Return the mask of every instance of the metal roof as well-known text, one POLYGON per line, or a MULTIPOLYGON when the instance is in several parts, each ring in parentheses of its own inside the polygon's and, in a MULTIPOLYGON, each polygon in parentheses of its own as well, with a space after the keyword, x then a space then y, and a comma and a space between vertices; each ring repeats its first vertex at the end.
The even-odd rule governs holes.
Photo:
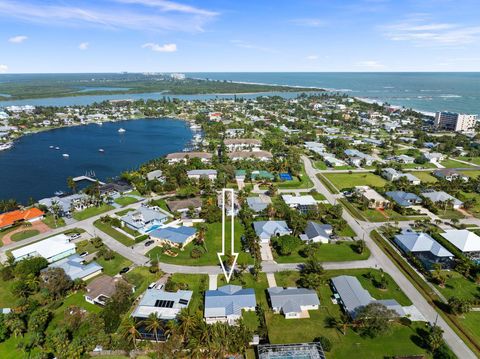
POLYGON ((342 301, 346 311, 353 317, 355 317, 356 310, 371 303, 373 299, 367 290, 364 289, 361 284, 356 277, 344 275, 340 275, 331 279, 333 285, 336 291, 339 295, 342 301))
POLYGON ((157 289, 147 289, 131 316, 139 318, 147 318, 152 313, 157 313, 158 316, 163 319, 174 319, 180 311, 182 309, 187 307, 191 299, 193 292, 188 290, 179 290, 176 292, 168 292, 157 289), (165 302, 173 302, 166 306, 161 306, 162 301, 165 302))
POLYGON ((205 293, 205 303, 204 316, 205 318, 216 317, 223 317, 231 315, 240 315, 243 308, 254 308, 256 305, 255 291, 251 288, 242 289, 242 287, 237 285, 226 285, 221 287, 216 290, 207 290, 205 293))
POLYGON ((292 288, 270 287, 268 291, 272 307, 283 311, 284 313, 299 312, 301 311, 301 306, 309 306, 320 305, 320 301, 317 294, 315 290, 304 288, 292 288))
POLYGON ((82 279, 90 275, 103 269, 104 268, 97 263, 95 261, 83 266, 82 262, 85 260, 77 254, 75 254, 54 263, 53 263, 48 266, 50 268, 62 268, 66 274, 72 281, 78 278, 82 279))

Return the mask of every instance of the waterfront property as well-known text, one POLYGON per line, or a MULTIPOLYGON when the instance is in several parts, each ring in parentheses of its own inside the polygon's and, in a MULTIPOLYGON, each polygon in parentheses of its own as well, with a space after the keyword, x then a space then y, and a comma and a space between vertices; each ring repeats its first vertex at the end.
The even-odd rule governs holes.
POLYGON ((432 269, 434 264, 439 264, 444 268, 450 268, 453 263, 452 262, 454 255, 446 249, 429 235, 425 233, 419 233, 405 228, 400 234, 395 235, 394 241, 405 254, 412 254, 420 260, 427 269, 432 269))
POLYGON ((286 319, 308 318, 309 316, 308 310, 318 310, 320 303, 318 296, 315 290, 303 288, 290 288, 272 287, 268 289, 269 299, 272 310, 276 313, 280 313, 284 315, 286 319))
POLYGON ((24 222, 30 222, 30 223, 41 220, 44 216, 44 212, 36 208, 32 208, 24 210, 16 210, 0 214, 0 230, 3 230, 24 222))
POLYGON ((278 237, 291 234, 292 232, 285 221, 257 221, 252 224, 257 235, 262 243, 268 243, 273 235, 278 237))
POLYGON ((70 242, 70 237, 64 234, 59 234, 51 237, 11 251, 12 255, 17 262, 23 259, 39 256, 46 258, 48 262, 52 263, 75 253, 76 245, 70 242))
POLYGON ((331 286, 334 293, 334 297, 341 306, 345 313, 347 313, 353 320, 357 315, 358 311, 369 304, 374 303, 378 303, 383 305, 386 307, 395 311, 399 317, 405 316, 405 312, 402 307, 397 301, 393 299, 375 300, 366 289, 363 288, 360 282, 356 277, 347 275, 342 275, 331 278, 331 286))
POLYGON ((226 285, 214 290, 207 290, 205 293, 205 300, 204 317, 207 324, 211 324, 219 322, 227 323, 230 325, 234 325, 241 316, 243 310, 250 311, 254 311, 256 306, 256 301, 254 289, 250 288, 243 289, 241 286, 235 285, 226 285))
POLYGON ((84 259, 77 254, 74 254, 70 256, 62 259, 49 265, 48 268, 59 268, 63 269, 65 273, 71 280, 80 279, 85 281, 94 277, 101 273, 104 268, 95 262, 84 264, 84 259))
POLYGON ((166 222, 170 218, 167 214, 144 206, 140 206, 137 210, 129 212, 121 218, 122 224, 123 224, 132 229, 144 234, 166 222))
POLYGON ((179 248, 183 248, 193 240, 196 236, 197 232, 195 228, 191 227, 182 226, 180 227, 167 227, 153 230, 149 233, 150 237, 155 240, 158 244, 163 245, 167 245, 179 248))
POLYGON ((63 217, 70 217, 74 211, 75 212, 82 211, 91 206, 92 204, 87 195, 83 193, 78 193, 61 197, 57 196, 42 199, 38 201, 40 205, 46 206, 49 210, 53 212, 53 209, 56 205, 59 210, 59 215, 63 217))
POLYGON ((182 162, 186 163, 189 159, 199 159, 202 163, 206 163, 210 162, 213 156, 209 153, 203 152, 177 152, 175 153, 171 153, 166 156, 166 160, 167 159, 169 164, 172 164, 182 162))
POLYGON ((162 170, 155 170, 148 172, 146 175, 148 181, 150 181, 157 180, 161 182, 165 180, 162 170))

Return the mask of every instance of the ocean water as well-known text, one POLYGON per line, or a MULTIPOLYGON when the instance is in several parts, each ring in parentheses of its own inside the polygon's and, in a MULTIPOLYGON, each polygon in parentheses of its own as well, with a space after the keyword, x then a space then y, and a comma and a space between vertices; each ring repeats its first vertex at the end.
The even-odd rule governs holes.
POLYGON ((0 199, 13 198, 22 203, 27 203, 29 198, 39 199, 49 196, 53 196, 55 191, 60 190, 67 191, 66 180, 69 176, 73 177, 83 175, 88 171, 94 171, 100 180, 116 177, 123 171, 136 168, 142 163, 171 152, 181 151, 192 136, 191 130, 184 121, 162 118, 160 119, 144 119, 105 123, 101 126, 94 124, 64 128, 28 135, 20 138, 10 150, 0 151, 0 199), (118 128, 123 128, 127 131, 123 134, 118 133, 118 128), (52 149, 48 146, 59 146, 59 150, 52 149), (64 153, 69 154, 69 158, 63 158, 64 153), (99 152, 100 148, 104 149, 103 153, 99 152))
POLYGON ((444 111, 452 111, 465 113, 480 114, 480 73, 188 73, 190 77, 260 83, 296 86, 307 86, 318 87, 346 93, 351 96, 360 97, 429 112, 444 111))

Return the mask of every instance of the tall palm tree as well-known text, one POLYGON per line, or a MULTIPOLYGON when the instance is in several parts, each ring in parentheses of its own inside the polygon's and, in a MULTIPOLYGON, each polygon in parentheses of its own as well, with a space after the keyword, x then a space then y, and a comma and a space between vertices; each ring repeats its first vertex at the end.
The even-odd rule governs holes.
POLYGON ((141 337, 140 333, 137 328, 138 325, 133 317, 128 317, 122 324, 120 330, 121 335, 128 343, 133 344, 134 348, 137 349, 137 346, 136 341, 141 337))
POLYGON ((164 328, 164 322, 160 318, 156 312, 152 312, 143 322, 144 326, 145 324, 145 329, 150 332, 153 332, 155 337, 156 342, 158 342, 158 332, 164 328))
POLYGON ((177 318, 178 318, 178 333, 184 338, 188 337, 189 333, 194 329, 198 322, 198 316, 192 311, 194 310, 188 310, 190 309, 186 308, 181 311, 180 312, 177 318))

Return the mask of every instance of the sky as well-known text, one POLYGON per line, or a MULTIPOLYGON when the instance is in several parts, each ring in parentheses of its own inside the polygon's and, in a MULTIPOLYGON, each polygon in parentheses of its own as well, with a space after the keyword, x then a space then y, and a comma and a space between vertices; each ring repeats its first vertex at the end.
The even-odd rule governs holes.
POLYGON ((269 72, 298 71, 313 72, 356 71, 480 71, 480 0, 474 0, 219 0, 74 0, 0 0, 0 73, 117 72, 269 72))

